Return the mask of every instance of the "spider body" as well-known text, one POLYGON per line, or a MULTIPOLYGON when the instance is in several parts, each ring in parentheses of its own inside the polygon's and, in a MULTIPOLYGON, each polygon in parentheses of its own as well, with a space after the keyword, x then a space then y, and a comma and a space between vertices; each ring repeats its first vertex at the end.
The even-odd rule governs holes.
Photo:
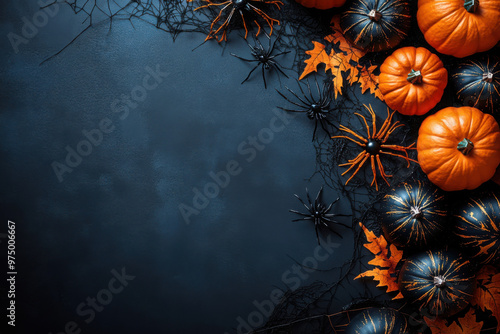
POLYGON ((250 77, 253 72, 261 65, 262 71, 262 75, 264 83, 265 88, 267 89, 266 77, 265 72, 270 70, 273 68, 278 72, 278 79, 281 72, 286 78, 288 78, 287 74, 283 72, 279 63, 274 59, 277 57, 288 53, 291 51, 284 51, 273 55, 275 47, 276 41, 272 44, 269 36, 267 36, 269 39, 269 46, 267 50, 257 38, 255 45, 247 44, 250 49, 253 59, 249 59, 243 58, 232 53, 231 55, 243 61, 257 63, 247 76, 241 83, 242 84, 246 82, 250 77))
MULTIPOLYGON (((229 0, 218 2, 211 0, 200 0, 205 4, 196 8, 195 11, 206 8, 217 8, 218 13, 211 23, 209 32, 205 40, 215 38, 218 42, 227 41, 227 35, 234 17, 239 15, 243 24, 245 31, 245 40, 248 35, 247 18, 252 15, 251 21, 257 26, 256 36, 260 35, 261 27, 258 20, 263 21, 270 27, 270 35, 272 34, 274 24, 280 24, 279 20, 272 18, 262 9, 260 5, 269 5, 274 6, 278 9, 281 9, 283 2, 279 0, 229 0)), ((194 0, 189 0, 187 1, 191 2, 194 0)))
POLYGON ((314 201, 313 202, 306 187, 306 195, 308 203, 305 203, 297 194, 293 195, 303 204, 307 211, 308 212, 304 213, 294 210, 288 210, 291 212, 297 214, 301 216, 301 218, 294 219, 293 222, 302 220, 307 221, 311 221, 314 223, 318 244, 320 244, 319 231, 319 227, 324 227, 328 228, 331 232, 343 238, 341 234, 331 228, 330 224, 333 223, 349 228, 350 227, 342 223, 336 221, 331 218, 338 216, 345 216, 347 215, 330 213, 333 206, 339 199, 339 197, 329 205, 327 206, 323 203, 321 198, 322 194, 323 188, 320 189, 314 201))
POLYGON ((370 141, 369 139, 366 145, 366 152, 370 154, 371 155, 378 155, 381 149, 381 145, 379 141, 371 139, 370 141))
POLYGON ((302 112, 306 113, 307 117, 315 122, 315 126, 312 139, 314 140, 315 138, 318 125, 328 134, 330 133, 327 128, 332 125, 328 118, 332 110, 331 106, 332 98, 330 93, 331 83, 325 81, 321 89, 317 81, 316 80, 317 96, 313 96, 309 82, 306 83, 307 87, 307 94, 302 88, 300 82, 297 81, 300 90, 302 94, 302 97, 286 86, 285 87, 294 97, 296 99, 292 100, 279 91, 276 91, 287 101, 299 109, 293 109, 277 107, 288 112, 302 112))
POLYGON ((419 163, 417 161, 408 157, 408 150, 412 150, 416 149, 414 143, 407 147, 396 145, 390 145, 386 143, 392 133, 398 128, 405 125, 399 123, 399 121, 392 123, 392 118, 395 112, 390 113, 388 108, 388 115, 381 128, 377 132, 376 115, 371 106, 365 106, 372 117, 372 129, 371 131, 365 116, 355 113, 363 122, 366 127, 367 133, 366 138, 343 125, 338 126, 340 130, 353 136, 333 136, 330 138, 342 138, 350 140, 362 148, 362 151, 354 158, 345 163, 338 165, 342 167, 346 166, 348 169, 341 174, 342 176, 351 171, 355 170, 345 184, 346 185, 352 179, 366 162, 370 160, 373 177, 371 186, 375 185, 378 192, 377 175, 377 167, 383 180, 389 185, 387 178, 392 176, 385 173, 384 167, 380 158, 383 155, 388 155, 398 157, 406 160, 409 168, 411 162, 419 163))

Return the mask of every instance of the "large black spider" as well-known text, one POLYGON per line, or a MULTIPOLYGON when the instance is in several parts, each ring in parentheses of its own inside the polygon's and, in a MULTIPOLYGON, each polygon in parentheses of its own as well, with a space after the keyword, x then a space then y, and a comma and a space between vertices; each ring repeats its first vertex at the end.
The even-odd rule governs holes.
POLYGON ((295 210, 288 210, 303 217, 296 219, 292 220, 293 222, 303 220, 310 220, 314 222, 316 235, 317 236, 318 244, 320 244, 319 232, 318 231, 320 226, 326 227, 333 233, 341 237, 343 236, 336 231, 332 229, 329 223, 334 223, 345 227, 350 228, 348 225, 338 222, 332 219, 333 217, 338 216, 348 216, 348 215, 329 213, 332 207, 339 199, 334 200, 328 207, 322 202, 321 198, 323 187, 321 187, 313 203, 311 199, 307 187, 306 189, 306 193, 308 204, 307 204, 296 194, 293 195, 303 204, 307 211, 307 213, 303 213, 295 210))
POLYGON ((237 58, 246 62, 257 62, 254 68, 250 71, 248 75, 241 83, 242 84, 246 82, 250 77, 253 72, 262 64, 262 75, 265 87, 267 90, 267 85, 265 75, 265 71, 274 68, 277 70, 279 81, 279 73, 283 74, 287 78, 289 77, 283 71, 280 64, 274 60, 277 57, 288 53, 291 51, 286 51, 280 52, 274 55, 273 54, 275 47, 276 41, 280 38, 278 37, 272 44, 270 36, 266 34, 266 36, 269 40, 269 46, 267 50, 263 46, 259 39, 256 39, 256 44, 254 45, 247 43, 251 51, 251 55, 255 58, 253 59, 246 59, 239 56, 233 53, 230 54, 237 58))
POLYGON ((324 82, 321 89, 316 79, 317 97, 313 96, 309 82, 306 81, 308 91, 307 95, 302 88, 300 83, 297 79, 298 86, 303 96, 301 97, 291 89, 286 86, 285 87, 296 99, 298 101, 293 101, 278 90, 277 91, 285 100, 299 108, 300 109, 290 109, 281 107, 277 107, 288 112, 305 112, 308 118, 315 121, 315 126, 312 139, 314 141, 316 134, 318 123, 324 131, 330 136, 330 133, 327 128, 327 125, 334 126, 329 120, 328 117, 333 109, 330 107, 332 100, 331 87, 332 89, 332 84, 329 80, 324 82))
MULTIPOLYGON (((245 13, 251 14, 255 17, 252 21, 257 26, 258 30, 255 36, 258 36, 261 30, 261 26, 256 19, 259 18, 267 23, 270 28, 270 34, 272 34, 274 24, 280 24, 279 20, 272 18, 263 10, 257 7, 259 5, 274 5, 277 9, 281 9, 283 2, 279 0, 228 0, 224 1, 218 0, 214 2, 213 0, 199 0, 206 4, 204 4, 195 9, 195 11, 205 8, 216 8, 219 10, 218 14, 213 20, 210 27, 210 31, 206 38, 206 41, 214 37, 218 42, 227 41, 227 35, 232 20, 234 16, 240 16, 245 30, 245 39, 247 38, 248 30, 245 13), (224 15, 227 10, 228 14, 224 15)), ((189 3, 195 0, 187 0, 189 3)))

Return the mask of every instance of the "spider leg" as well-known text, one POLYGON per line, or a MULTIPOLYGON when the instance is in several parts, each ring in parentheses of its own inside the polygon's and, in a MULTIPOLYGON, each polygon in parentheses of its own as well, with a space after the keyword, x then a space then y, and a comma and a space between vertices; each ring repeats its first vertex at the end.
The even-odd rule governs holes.
POLYGON ((313 142, 315 138, 318 125, 318 121, 316 120, 314 129, 312 139, 313 142))
POLYGON ((305 203, 298 195, 294 194, 294 195, 304 206, 309 212, 311 212, 311 208, 306 205, 305 203))
MULTIPOLYGON (((353 178, 364 164, 365 163, 369 156, 368 152, 367 154, 366 152, 365 155, 361 162, 358 162, 358 166, 357 168, 351 176, 346 182, 345 185, 347 185, 349 181, 353 178)), ((353 165, 347 170, 349 170, 355 165, 353 162, 353 165)), ((347 171, 342 174, 343 176, 347 171)))
MULTIPOLYGON (((320 121, 320 124, 322 128, 325 132, 326 134, 330 136, 330 133, 326 127, 323 121, 320 121)), ((324 121, 328 123, 329 123, 328 120, 325 119, 324 121)))
POLYGON ((311 217, 303 217, 305 218, 300 218, 292 220, 292 222, 302 221, 306 221, 314 219, 311 217))
MULTIPOLYGON (((339 197, 331 203, 326 209, 325 212, 329 212, 334 204, 340 199, 339 197)), ((326 214, 325 215, 326 217, 326 214)))
POLYGON ((315 230, 318 243, 318 245, 320 245, 319 230, 318 232, 319 228, 317 223, 315 220, 315 230))
MULTIPOLYGON (((308 109, 308 107, 303 105, 301 105, 289 99, 282 93, 278 90, 276 88, 276 90, 280 96, 281 96, 288 102, 296 106, 304 109, 308 109)), ((301 110, 301 112, 305 112, 307 110, 301 110)), ((289 88, 285 86, 286 89, 289 90, 290 90, 289 88)), ((300 110, 294 110, 298 112, 300 110)), ((294 111, 292 110, 286 110, 289 111, 294 111)), ((281 109, 284 109, 280 107, 278 107, 281 109)))
POLYGON ((322 186, 319 191, 315 199, 315 205, 317 206, 321 199, 321 197, 323 190, 323 186, 322 186))
POLYGON ((312 205, 313 201, 312 203, 311 198, 308 190, 306 187, 306 196, 309 203, 311 207, 311 211, 312 209, 312 205))
MULTIPOLYGON (((362 147, 365 147, 365 143, 360 142, 350 137, 346 136, 334 136, 330 137, 333 139, 340 138, 348 139, 362 147)), ((362 138, 363 140, 365 139, 363 138, 362 138)), ((341 126, 342 128, 342 125, 341 126)))
MULTIPOLYGON (((399 123, 399 121, 395 123, 391 126, 393 116, 395 112, 390 113, 389 109, 387 109, 388 115, 381 128, 378 134, 377 135, 377 139, 382 139, 382 141, 385 141, 388 137, 390 135, 389 130, 393 127, 399 123)), ((391 130, 394 131, 395 129, 391 130)))
POLYGON ((305 92, 304 91, 302 87, 301 81, 300 83, 297 79, 298 86, 300 90, 303 97, 307 103, 306 103, 308 106, 314 103, 313 102, 313 101, 309 99, 305 92))
POLYGON ((244 27, 245 31, 245 35, 244 39, 246 40, 248 35, 248 31, 245 18, 242 10, 240 8, 239 11, 244 27))
POLYGON ((376 157, 378 166, 382 177, 388 186, 391 186, 386 178, 387 177, 392 177, 392 175, 387 175, 385 172, 382 162, 380 161, 380 157, 378 154, 376 157))
POLYGON ((253 59, 246 59, 239 56, 233 53, 230 53, 230 55, 239 59, 243 61, 250 62, 255 62, 259 60, 253 59))
POLYGON ((258 8, 249 3, 248 2, 248 6, 255 12, 260 16, 266 21, 270 28, 270 35, 272 35, 274 22, 275 23, 280 24, 280 21, 272 18, 264 12, 258 8))
POLYGON ((371 162, 371 166, 373 177, 372 181, 370 185, 370 186, 374 186, 372 185, 375 184, 376 190, 377 192, 378 190, 378 185, 376 181, 376 176, 377 176, 376 172, 375 157, 376 156, 372 155, 370 157, 371 162))
MULTIPOLYGON (((419 162, 415 160, 410 158, 407 156, 400 155, 395 153, 383 151, 378 152, 384 154, 385 154, 402 158, 406 160, 408 164, 407 167, 408 169, 410 166, 410 162, 414 162, 417 163, 419 162)), ((406 152, 405 152, 406 154, 408 153, 406 152)))
MULTIPOLYGON (((333 220, 328 219, 328 221, 334 223, 338 225, 340 225, 346 228, 349 228, 350 230, 351 226, 349 226, 343 223, 333 220)), ((350 215, 336 215, 336 214, 333 216, 346 216, 346 217, 350 215)))
POLYGON ((306 83, 308 91, 309 96, 311 100, 311 101, 315 101, 314 97, 313 97, 310 85, 309 80, 307 80, 306 83))
POLYGON ((353 113, 362 119, 365 125, 367 132, 367 137, 368 139, 372 139, 373 138, 370 133, 370 129, 368 125, 367 121, 364 115, 357 113, 353 113))
POLYGON ((220 20, 220 15, 221 15, 223 10, 229 6, 229 3, 227 6, 223 8, 219 14, 218 18, 219 18, 218 20, 214 20, 211 26, 211 33, 210 35, 216 36, 221 30, 223 31, 222 35, 218 41, 221 42, 222 40, 226 40, 227 33, 227 29, 228 25, 232 18, 235 11, 235 8, 233 8, 228 16, 228 17, 220 27, 214 32, 212 32, 213 28, 213 25, 220 20))
POLYGON ((275 62, 271 60, 270 61, 275 69, 277 69, 279 73, 283 74, 286 78, 289 78, 287 74, 281 70, 279 66, 280 66, 279 63, 275 62))
POLYGON ((382 141, 383 144, 395 130, 400 127, 404 126, 404 124, 399 124, 399 121, 398 121, 394 123, 387 132, 385 136, 382 141))
MULTIPOLYGON (((339 128, 339 130, 346 132, 354 136, 359 139, 366 144, 369 141, 352 130, 343 125, 340 125, 339 128)), ((359 146, 364 146, 364 144, 362 144, 359 146)), ((342 137, 340 136, 334 136, 337 137, 342 137)), ((348 138, 350 139, 351 138, 347 137, 348 138)))
POLYGON ((255 36, 257 37, 257 35, 258 37, 261 31, 261 27, 259 23, 255 20, 254 19, 254 23, 257 25, 258 29, 258 30, 255 36))
POLYGON ((259 64, 258 64, 249 72, 248 76, 240 83, 242 84, 248 80, 253 72, 258 68, 259 64))
POLYGON ((265 76, 265 70, 263 65, 262 68, 262 75, 264 83, 265 89, 267 89, 267 86, 265 76))
POLYGON ((335 234, 341 238, 343 238, 343 237, 340 233, 336 231, 327 224, 324 223, 324 226, 328 228, 327 229, 331 232, 335 234))
MULTIPOLYGON (((299 211, 290 209, 289 212, 290 212, 306 217, 310 217, 310 214, 307 214, 300 212, 299 211)), ((299 218, 299 220, 305 219, 303 218, 299 218)))
POLYGON ((368 138, 373 138, 378 139, 377 135, 376 137, 377 132, 376 127, 376 115, 371 105, 364 105, 364 106, 369 112, 372 118, 372 128, 373 134, 371 137, 369 136, 368 138))
MULTIPOLYGON (((304 95, 305 99, 305 100, 303 99, 299 96, 291 89, 286 86, 284 87, 296 98, 302 103, 303 103, 303 108, 308 109, 309 109, 310 102, 304 95)), ((299 89, 301 88, 299 82, 299 89)))

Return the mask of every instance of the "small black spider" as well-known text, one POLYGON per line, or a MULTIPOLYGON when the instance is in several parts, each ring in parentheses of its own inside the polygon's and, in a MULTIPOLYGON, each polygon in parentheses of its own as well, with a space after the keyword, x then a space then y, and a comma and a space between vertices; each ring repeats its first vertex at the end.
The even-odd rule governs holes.
POLYGON ((333 125, 328 118, 333 109, 330 107, 332 100, 331 89, 333 84, 329 81, 325 81, 321 89, 316 79, 316 87, 318 92, 317 97, 313 96, 309 82, 306 80, 307 90, 308 88, 307 95, 302 88, 300 83, 297 79, 298 86, 302 94, 302 98, 291 89, 286 86, 285 87, 298 101, 293 101, 288 98, 281 92, 277 90, 278 93, 287 101, 301 109, 290 109, 281 107, 277 107, 288 112, 305 112, 308 118, 315 121, 315 126, 312 139, 314 141, 316 134, 318 123, 326 133, 330 136, 330 133, 327 128, 328 125, 333 126, 333 125))
POLYGON ((294 219, 293 222, 303 220, 310 220, 314 222, 316 235, 317 236, 318 244, 320 244, 319 234, 318 230, 320 226, 326 227, 333 233, 341 237, 342 239, 342 235, 337 232, 330 227, 329 223, 333 223, 338 224, 347 228, 351 228, 348 225, 338 222, 332 219, 333 217, 338 216, 346 216, 348 215, 329 213, 332 207, 339 199, 339 198, 332 202, 328 207, 322 202, 321 198, 323 187, 321 187, 314 201, 315 202, 311 201, 307 187, 306 189, 306 193, 308 204, 307 204, 296 194, 293 195, 303 204, 307 211, 307 213, 302 213, 298 211, 294 210, 288 210, 303 217, 296 219, 294 219))
POLYGON ((284 51, 274 55, 273 54, 275 47, 276 42, 279 38, 279 35, 273 43, 271 43, 271 38, 266 33, 266 36, 269 40, 269 46, 267 51, 263 46, 259 40, 260 39, 256 39, 256 44, 254 45, 247 43, 251 51, 251 55, 255 58, 253 59, 246 59, 231 53, 231 55, 237 58, 246 62, 257 62, 257 65, 250 71, 248 75, 241 83, 242 84, 246 82, 250 77, 253 72, 262 64, 262 75, 265 87, 267 90, 267 87, 265 75, 265 71, 274 68, 278 71, 278 79, 279 77, 279 73, 283 74, 287 79, 288 77, 283 71, 280 64, 274 60, 277 57, 288 53, 291 51, 284 51))

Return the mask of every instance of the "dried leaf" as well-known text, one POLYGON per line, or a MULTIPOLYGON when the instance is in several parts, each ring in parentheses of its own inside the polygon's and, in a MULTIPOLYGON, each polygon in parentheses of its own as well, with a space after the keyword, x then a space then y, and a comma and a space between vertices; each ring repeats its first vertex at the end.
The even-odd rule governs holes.
POLYGON ((483 325, 483 322, 476 322, 476 317, 472 308, 471 308, 467 314, 463 318, 459 318, 458 322, 454 322, 447 326, 446 324, 446 320, 441 318, 437 318, 433 320, 426 317, 423 318, 431 330, 433 334, 479 334, 483 325))
POLYGON ((299 79, 300 80, 309 74, 313 72, 317 72, 317 67, 322 63, 329 64, 330 60, 329 56, 325 50, 325 45, 318 42, 312 41, 314 48, 313 50, 306 51, 306 55, 307 54, 311 56, 309 59, 305 60, 306 66, 304 70, 299 79))
MULTIPOLYGON (((399 289, 395 275, 397 263, 402 259, 403 252, 397 249, 397 247, 391 244, 388 244, 383 235, 378 237, 371 231, 367 229, 364 225, 360 223, 368 242, 363 246, 375 255, 374 259, 368 262, 368 264, 372 265, 377 267, 367 271, 354 278, 357 279, 363 277, 373 277, 373 279, 379 282, 378 287, 387 286, 387 292, 399 291, 399 289)), ((394 299, 402 298, 400 292, 394 299)))
POLYGON ((495 318, 497 319, 497 332, 500 332, 500 274, 497 269, 491 266, 484 266, 479 272, 476 277, 478 284, 471 303, 472 305, 477 306, 483 311, 490 310, 495 318))
MULTIPOLYGON (((330 61, 329 67, 334 77, 333 80, 333 89, 335 94, 335 98, 337 98, 338 94, 342 95, 343 79, 342 73, 346 71, 346 61, 343 54, 339 52, 339 54, 332 54, 330 61)), ((333 53, 333 49, 332 52, 333 53)))
POLYGON ((344 37, 340 28, 340 15, 335 15, 331 21, 332 33, 324 38, 329 44, 336 45, 328 55, 325 49, 326 46, 318 42, 313 41, 314 49, 305 52, 311 57, 305 61, 306 67, 299 79, 301 79, 313 72, 317 72, 318 65, 325 63, 325 71, 331 70, 333 77, 333 87, 336 99, 341 92, 344 85, 344 80, 343 75, 348 72, 347 80, 351 86, 359 82, 361 85, 362 93, 369 89, 371 94, 382 100, 384 99, 378 88, 378 76, 374 75, 373 73, 377 66, 371 66, 368 68, 359 65, 359 60, 367 53, 350 44, 344 37), (336 48, 341 51, 336 52, 336 48))

